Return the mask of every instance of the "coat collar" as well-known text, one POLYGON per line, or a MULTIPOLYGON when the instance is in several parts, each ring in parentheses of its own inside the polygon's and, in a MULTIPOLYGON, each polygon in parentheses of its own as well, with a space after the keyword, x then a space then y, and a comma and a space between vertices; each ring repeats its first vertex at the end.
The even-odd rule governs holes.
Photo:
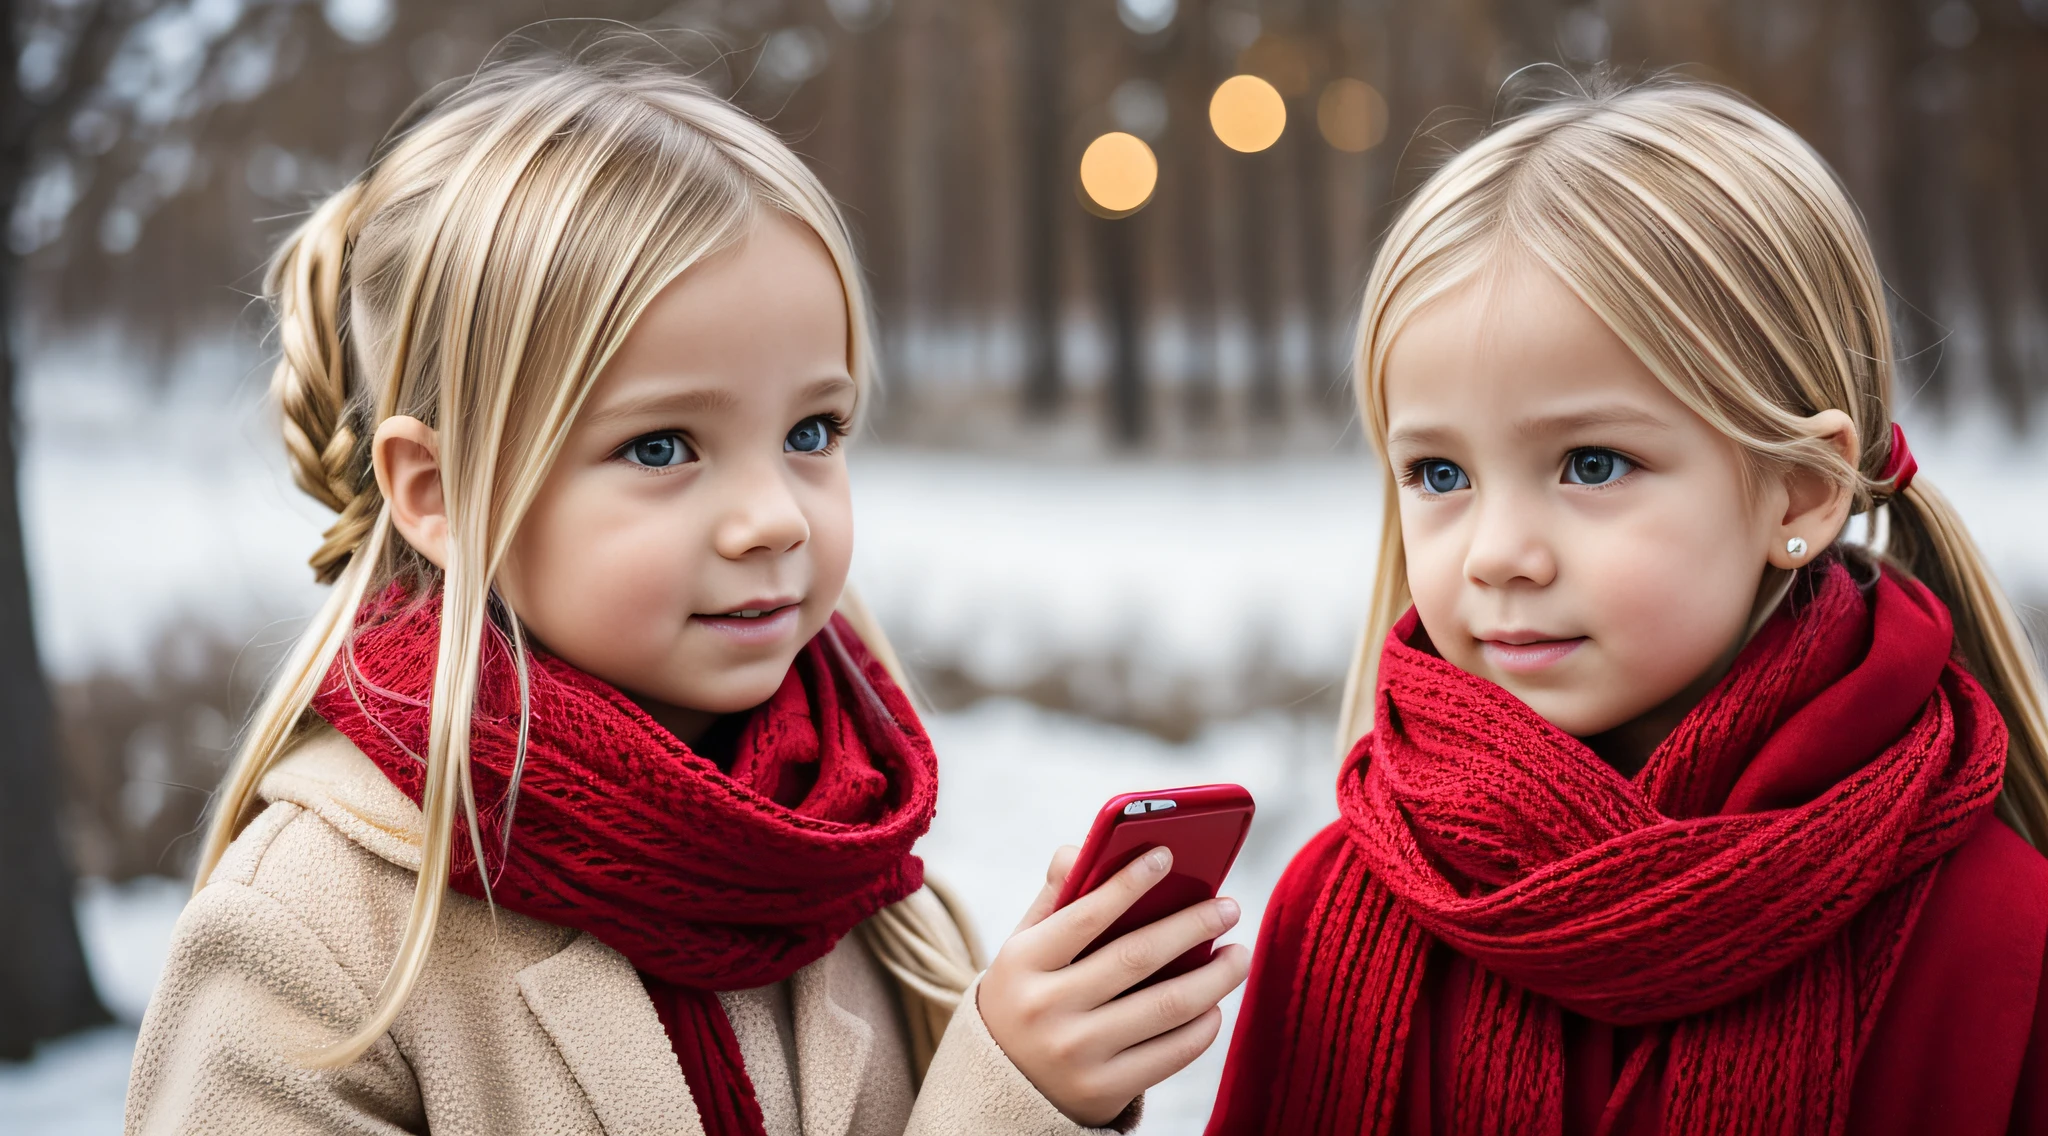
POLYGON ((845 1136, 852 1123, 874 1037, 873 1026, 832 999, 829 982, 837 950, 855 949, 850 934, 831 954, 795 972, 789 983, 797 1056, 803 1075, 795 1077, 802 1106, 803 1136, 845 1136))
MULTIPOLYGON (((524 1000, 564 1058, 609 1136, 703 1135, 702 1124, 667 1037, 637 975, 624 957, 587 934, 580 934, 561 951, 519 972, 516 979, 524 1000)), ((790 1001, 800 1073, 788 1072, 799 1093, 803 1136, 844 1136, 851 1127, 874 1034, 872 1026, 839 1004, 831 995, 831 955, 798 971, 790 981, 790 1001)))
POLYGON ((416 873, 421 866, 424 826, 422 810, 387 780, 383 772, 345 737, 324 724, 275 763, 259 782, 258 793, 267 802, 287 801, 311 811, 360 846, 392 864, 416 873))
POLYGON ((587 934, 580 934, 559 952, 520 971, 515 978, 522 997, 564 1059, 609 1136, 705 1136, 692 1096, 661 1024, 639 978, 625 958, 587 934))

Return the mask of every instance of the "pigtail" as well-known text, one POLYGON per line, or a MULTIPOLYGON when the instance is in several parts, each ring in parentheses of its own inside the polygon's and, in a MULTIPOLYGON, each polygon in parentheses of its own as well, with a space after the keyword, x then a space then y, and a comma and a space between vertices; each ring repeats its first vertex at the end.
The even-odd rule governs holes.
POLYGON ((1994 701, 2009 730, 2004 788, 1999 800, 1999 814, 2036 848, 2048 848, 2048 715, 2041 669, 2015 614, 1952 505, 1922 475, 1887 501, 1889 524, 1884 557, 1929 587, 1947 605, 1954 623, 1956 652, 1994 701))
POLYGON ((266 285, 274 303, 281 354, 270 385, 282 413, 282 432, 295 483, 313 498, 340 514, 309 561, 319 583, 333 583, 371 529, 382 502, 370 468, 358 383, 351 383, 350 343, 347 332, 348 260, 363 182, 357 181, 330 197, 282 244, 270 267, 266 285))

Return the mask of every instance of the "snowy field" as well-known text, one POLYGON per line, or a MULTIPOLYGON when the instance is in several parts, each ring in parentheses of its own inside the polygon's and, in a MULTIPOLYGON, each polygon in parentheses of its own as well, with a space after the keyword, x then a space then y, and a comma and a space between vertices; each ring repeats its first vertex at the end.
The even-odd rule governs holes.
POLYGON ((81 890, 77 912, 100 996, 120 1023, 44 1044, 32 1062, 11 1066, 0 1062, 0 1131, 13 1136, 110 1136, 121 1131, 122 1110, 135 1031, 159 973, 173 924, 189 891, 183 882, 147 876, 119 887, 89 882, 81 890))
MULTIPOLYGON (((1269 461, 1207 464, 1128 461, 1035 462, 1019 458, 856 450, 857 584, 915 665, 953 669, 989 690, 1015 690, 1113 658, 1133 698, 1172 690, 1199 715, 1184 743, 1010 698, 990 698, 931 717, 944 772, 938 819, 921 848, 933 872, 961 889, 991 949, 1034 895, 1054 846, 1079 840, 1100 801, 1114 792, 1226 779, 1245 783, 1260 802, 1252 839, 1227 888, 1247 909, 1234 941, 1250 942, 1267 892, 1292 851, 1330 817, 1331 727, 1326 711, 1244 705, 1234 692, 1265 668, 1337 680, 1362 615, 1377 524, 1377 482, 1360 454, 1308 453, 1269 461)), ((138 395, 118 361, 77 353, 47 362, 26 383, 24 498, 40 632, 50 669, 68 678, 102 668, 139 667, 159 630, 180 619, 244 640, 286 637, 319 596, 303 563, 327 518, 292 488, 254 377, 231 389, 212 376, 243 365, 226 354, 185 360, 158 394, 138 395)), ((133 1035, 183 891, 178 884, 144 880, 121 888, 87 884, 78 907, 102 991, 125 1024, 48 1045, 33 1063, 0 1069, 0 1132, 115 1133, 133 1035)), ((2048 599, 2048 446, 2015 444, 1988 423, 1970 422, 1939 430, 1907 418, 1923 473, 1955 498, 2015 596, 2048 599)), ((1152 1094, 1145 1132, 1199 1133, 1220 1067, 1223 1046, 1152 1094)))

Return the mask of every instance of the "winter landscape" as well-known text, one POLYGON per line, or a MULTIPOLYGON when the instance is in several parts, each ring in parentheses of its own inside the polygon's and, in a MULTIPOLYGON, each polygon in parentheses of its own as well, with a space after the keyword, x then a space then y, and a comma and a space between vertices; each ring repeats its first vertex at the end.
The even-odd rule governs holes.
MULTIPOLYGON (((195 827, 250 701, 320 595, 304 562, 330 518, 291 485, 269 407, 259 267, 298 218, 353 177, 415 98, 473 70, 512 37, 570 44, 587 16, 644 30, 695 77, 789 139, 845 209, 872 286, 892 409, 854 450, 857 586, 912 669, 942 765, 939 815, 919 851, 962 894, 992 951, 1034 896, 1055 846, 1078 841, 1103 798, 1122 791, 1236 780, 1257 797, 1258 819, 1226 890, 1245 905, 1234 941, 1252 943, 1271 887, 1293 852, 1333 816, 1337 695, 1370 590, 1381 491, 1339 377, 1375 242, 1436 161, 1544 87, 1676 72, 1732 85, 1808 137, 1849 186, 1882 262, 1901 351, 1901 406, 1923 479, 1954 499, 2037 639, 2048 645, 2048 161, 2048 2, 1566 0, 1464 6, 1421 0, 387 0, 24 0, 0 60, 9 161, 0 162, 0 290, 8 301, 22 465, 20 489, 39 649, 58 714, 56 754, 23 729, 0 733, 0 770, 62 765, 61 832, 78 873, 75 913, 109 1025, 43 1042, 28 1062, 0 1063, 0 1135, 118 1133, 134 1039, 190 883, 195 827), (1113 205, 1084 169, 1096 143, 1115 138, 1145 190, 1113 205), (1259 114, 1233 112, 1224 88, 1255 93, 1259 114)), ((1146 1134, 1200 1133, 1224 1062, 1224 1043, 1148 1095, 1146 1134)), ((57 990, 40 958, 3 976, 18 989, 57 990)), ((29 930, 60 926, 64 886, 50 886, 29 930)), ((0 644, 0 664, 32 667, 20 635, 0 644)), ((48 815, 22 792, 16 817, 48 815)))

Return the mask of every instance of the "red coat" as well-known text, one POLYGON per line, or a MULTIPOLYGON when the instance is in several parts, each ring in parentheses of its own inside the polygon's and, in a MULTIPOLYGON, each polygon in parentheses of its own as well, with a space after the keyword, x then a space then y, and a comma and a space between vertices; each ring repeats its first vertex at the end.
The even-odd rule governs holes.
MULTIPOLYGON (((1852 1136, 1992 1136, 2003 1133, 2048 1136, 2048 883, 2048 861, 2004 824, 1989 816, 1944 862, 1898 969, 1855 1079, 1848 1133, 1852 1136)), ((1293 860, 1268 905, 1208 1135, 1258 1134, 1264 1127, 1273 1086, 1281 1083, 1282 1024, 1295 988, 1308 919, 1346 836, 1341 820, 1317 835, 1293 860)), ((1410 1136, 1447 1132, 1456 1025, 1462 1020, 1472 964, 1439 945, 1412 1022, 1394 1131, 1410 1136)), ((1618 1029, 1565 1013, 1565 1134, 1592 1136, 1619 1069, 1643 1030, 1618 1029)), ((1656 1136, 1660 1129, 1656 1094, 1640 1091, 1613 1136, 1656 1136)))

